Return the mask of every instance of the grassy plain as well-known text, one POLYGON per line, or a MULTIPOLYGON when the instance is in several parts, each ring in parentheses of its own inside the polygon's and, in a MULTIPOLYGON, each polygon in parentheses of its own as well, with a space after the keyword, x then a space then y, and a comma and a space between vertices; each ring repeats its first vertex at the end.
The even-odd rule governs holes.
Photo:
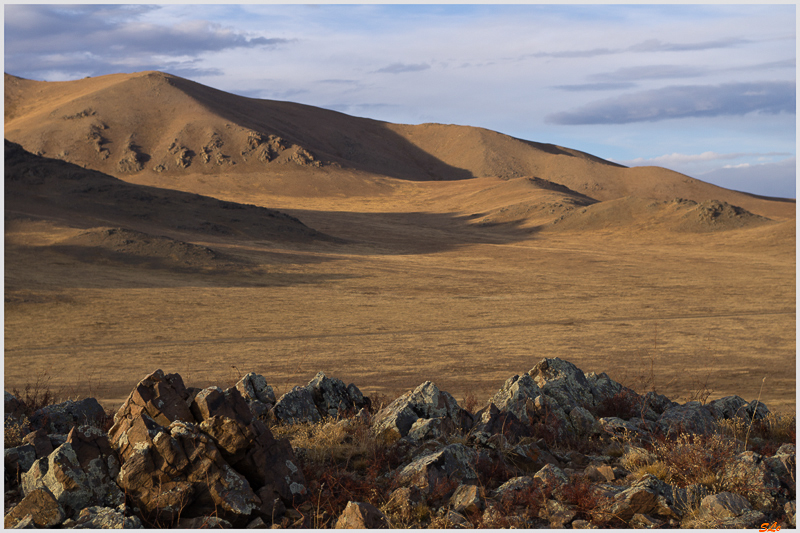
POLYGON ((313 228, 348 241, 293 244, 225 239, 191 240, 243 261, 175 268, 110 259, 99 261, 51 245, 79 231, 67 223, 35 221, 6 209, 5 387, 9 391, 46 374, 53 389, 75 396, 91 394, 110 406, 122 401, 139 379, 157 368, 180 373, 189 386, 228 385, 250 370, 263 374, 279 394, 309 381, 318 370, 358 385, 365 393, 399 394, 429 379, 458 398, 471 391, 482 401, 495 392, 509 376, 525 372, 543 357, 563 357, 586 371, 602 372, 639 389, 652 373, 657 391, 684 400, 708 388, 713 398, 736 393, 748 400, 756 398, 766 377, 761 397, 772 410, 795 410, 795 249, 773 243, 795 230, 785 224, 714 233, 636 232, 623 228, 587 232, 476 224, 470 214, 442 207, 454 182, 398 183, 391 192, 360 198, 252 196, 249 202, 287 211, 313 228))

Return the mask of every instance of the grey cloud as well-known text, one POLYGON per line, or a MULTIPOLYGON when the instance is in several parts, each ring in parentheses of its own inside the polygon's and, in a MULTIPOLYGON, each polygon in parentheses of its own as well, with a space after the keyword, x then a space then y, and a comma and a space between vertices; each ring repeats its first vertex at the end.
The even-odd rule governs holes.
POLYGON ((695 43, 667 43, 654 39, 623 48, 597 48, 585 50, 571 50, 555 52, 539 52, 527 55, 524 57, 576 58, 586 58, 632 52, 633 53, 688 51, 695 51, 719 48, 727 48, 755 42, 750 40, 737 38, 729 38, 695 43))
POLYGON ((395 63, 382 68, 375 71, 377 73, 390 73, 395 74, 399 73, 414 72, 426 70, 431 68, 429 64, 422 63, 420 64, 413 64, 395 63))
POLYGON ((732 83, 713 86, 709 85, 675 86, 627 94, 591 103, 574 111, 555 113, 544 117, 547 123, 565 125, 622 124, 694 117, 709 117, 725 115, 742 115, 752 112, 773 114, 796 112, 795 90, 796 84, 792 82, 764 82, 760 83, 732 83))
POLYGON ((633 88, 637 84, 630 82, 600 82, 598 83, 590 83, 570 85, 563 85, 553 86, 553 88, 571 92, 586 91, 595 91, 616 90, 633 88))
POLYGON ((662 79, 675 78, 698 77, 707 74, 708 70, 703 68, 675 65, 650 65, 643 66, 623 68, 607 73, 595 74, 589 77, 594 80, 615 82, 626 81, 634 81, 650 79, 662 79))
POLYGON ((50 5, 6 5, 5 10, 5 70, 18 75, 35 78, 55 68, 62 72, 82 72, 91 71, 94 75, 123 70, 144 69, 168 70, 173 62, 168 56, 196 57, 203 52, 245 47, 273 47, 291 41, 284 39, 274 39, 248 34, 207 21, 199 20, 169 26, 143 23, 139 19, 141 14, 159 8, 150 6, 50 5), (163 63, 152 63, 155 54, 168 57, 163 63))
POLYGON ((695 51, 722 48, 728 48, 751 43, 754 41, 738 38, 729 38, 727 39, 722 39, 697 43, 665 43, 656 39, 651 39, 627 48, 627 51, 636 52, 661 52, 684 51, 695 51))

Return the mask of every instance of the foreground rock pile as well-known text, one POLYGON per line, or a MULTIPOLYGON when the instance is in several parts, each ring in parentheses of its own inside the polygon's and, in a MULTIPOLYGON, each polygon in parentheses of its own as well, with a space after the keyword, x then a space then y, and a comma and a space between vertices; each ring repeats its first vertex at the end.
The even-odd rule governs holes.
POLYGON ((567 361, 545 358, 526 374, 510 377, 479 411, 472 413, 429 380, 385 406, 374 405, 354 386, 320 373, 304 387, 296 387, 277 399, 264 377, 250 373, 229 389, 187 387, 180 376, 157 371, 141 380, 111 420, 93 399, 47 406, 26 417, 24 403, 5 392, 6 441, 13 426, 22 443, 5 449, 6 527, 127 528, 152 527, 336 527, 340 528, 427 527, 449 528, 500 527, 594 528, 599 527, 712 527, 759 528, 764 523, 795 526, 795 432, 783 439, 763 433, 776 419, 762 403, 731 396, 708 403, 690 402, 681 405, 655 393, 640 395, 602 374, 585 373, 567 361))

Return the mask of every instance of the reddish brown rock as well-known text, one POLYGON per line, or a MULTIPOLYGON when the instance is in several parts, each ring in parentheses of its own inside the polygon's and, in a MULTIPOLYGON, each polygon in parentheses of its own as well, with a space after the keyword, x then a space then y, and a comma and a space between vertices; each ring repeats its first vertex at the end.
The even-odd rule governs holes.
POLYGON ((371 504, 350 501, 338 519, 335 526, 336 529, 371 529, 388 528, 388 521, 385 515, 371 504))
POLYGON ((65 518, 65 513, 61 506, 48 489, 40 488, 32 491, 25 496, 9 513, 5 515, 4 524, 7 529, 13 528, 29 514, 36 528, 49 528, 59 525, 65 518))
POLYGON ((194 418, 186 401, 190 398, 189 392, 186 388, 180 375, 176 374, 166 374, 160 369, 141 380, 114 417, 115 423, 124 418, 135 418, 142 414, 146 414, 159 425, 166 426, 177 420, 189 422, 193 422, 194 418))

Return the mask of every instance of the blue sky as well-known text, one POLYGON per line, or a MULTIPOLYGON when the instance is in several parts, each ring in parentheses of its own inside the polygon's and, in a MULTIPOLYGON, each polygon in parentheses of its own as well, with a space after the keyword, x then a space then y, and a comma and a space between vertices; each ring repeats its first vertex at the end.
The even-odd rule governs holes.
POLYGON ((796 197, 796 5, 770 5, 364 5, 232 4, 212 5, 5 5, 5 71, 25 78, 56 81, 120 72, 161 70, 248 97, 293 101, 391 122, 416 124, 426 122, 480 126, 525 139, 570 147, 627 165, 659 165, 729 188, 773 196, 796 197))

